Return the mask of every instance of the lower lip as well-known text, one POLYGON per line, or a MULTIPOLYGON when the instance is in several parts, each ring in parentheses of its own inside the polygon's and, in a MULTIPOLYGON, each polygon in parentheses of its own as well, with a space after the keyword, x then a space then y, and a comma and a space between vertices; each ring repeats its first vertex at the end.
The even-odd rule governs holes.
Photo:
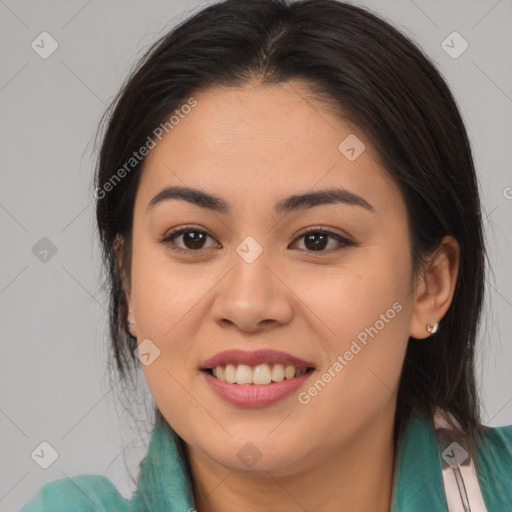
POLYGON ((205 371, 201 371, 212 388, 221 398, 234 405, 245 407, 263 407, 274 403, 288 396, 298 389, 311 375, 315 371, 310 371, 298 377, 291 379, 285 379, 280 382, 272 382, 266 385, 246 385, 234 384, 222 381, 214 377, 205 371))

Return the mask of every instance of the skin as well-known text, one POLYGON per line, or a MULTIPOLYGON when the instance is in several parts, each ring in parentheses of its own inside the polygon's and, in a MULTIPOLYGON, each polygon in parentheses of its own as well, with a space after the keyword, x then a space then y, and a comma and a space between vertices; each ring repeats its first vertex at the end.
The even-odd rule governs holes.
POLYGON ((417 278, 413 275, 405 204, 399 190, 363 132, 336 116, 310 94, 305 83, 295 80, 276 86, 247 85, 240 88, 210 88, 193 95, 199 104, 167 134, 147 156, 135 202, 131 274, 127 297, 137 343, 148 338, 160 349, 160 356, 142 368, 150 390, 163 416, 187 444, 197 511, 340 511, 390 511, 392 495, 395 451, 392 436, 398 384, 409 336, 428 341, 426 326, 442 319, 452 301, 459 261, 459 245, 448 236, 417 278), (201 362, 224 350, 274 348, 315 363, 316 371, 299 391, 307 390, 350 346, 357 335, 373 324, 397 302, 403 307, 308 404, 300 404, 295 393, 264 408, 242 408, 227 403, 210 389, 199 370, 201 362), (333 186, 359 194, 374 207, 373 212, 358 206, 334 203, 276 216, 273 204, 286 196, 333 186), (173 185, 194 187, 221 197, 231 204, 231 214, 213 212, 182 200, 168 200, 147 211, 148 203, 162 188, 173 185), (196 250, 182 235, 174 240, 176 246, 190 250, 182 254, 159 242, 171 229, 190 224, 210 235, 196 250), (309 227, 332 231, 357 244, 343 247, 334 237, 316 253, 298 232, 309 227), (357 160, 349 161, 337 147, 352 132, 367 146, 357 160), (236 247, 248 236, 252 236, 264 250, 250 265, 236 253, 236 247), (249 441, 256 446, 262 458, 249 469, 236 455, 249 441))

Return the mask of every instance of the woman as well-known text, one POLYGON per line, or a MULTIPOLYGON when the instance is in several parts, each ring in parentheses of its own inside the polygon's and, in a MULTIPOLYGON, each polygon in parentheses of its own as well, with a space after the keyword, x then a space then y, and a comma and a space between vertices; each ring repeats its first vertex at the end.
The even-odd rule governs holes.
POLYGON ((116 366, 123 378, 140 365, 156 405, 155 427, 132 500, 123 499, 109 480, 100 475, 84 475, 47 484, 22 512, 67 510, 154 511, 402 511, 510 510, 512 502, 512 427, 489 428, 481 423, 474 370, 474 356, 484 290, 485 252, 478 185, 466 130, 454 100, 443 78, 418 47, 386 22, 361 8, 333 0, 226 1, 206 7, 153 45, 133 73, 109 110, 96 175, 97 218, 111 297, 110 331, 116 366))

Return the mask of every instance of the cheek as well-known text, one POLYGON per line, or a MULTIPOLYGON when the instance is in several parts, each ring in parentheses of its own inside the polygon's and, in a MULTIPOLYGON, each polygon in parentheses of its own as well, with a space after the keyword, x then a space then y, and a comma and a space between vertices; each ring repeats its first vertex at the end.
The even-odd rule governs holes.
POLYGON ((151 337, 162 341, 171 337, 175 331, 180 330, 187 322, 190 315, 194 315, 194 310, 201 308, 201 299, 204 295, 206 283, 200 265, 188 265, 172 262, 171 257, 160 247, 156 246, 154 241, 144 240, 133 247, 132 266, 132 299, 134 308, 137 312, 137 324, 144 329, 144 336, 151 337))
MULTIPOLYGON (((214 283, 208 284, 206 276, 202 276, 198 266, 173 264, 165 251, 148 243, 140 244, 133 247, 132 264, 132 301, 136 316, 138 342, 149 339, 156 347, 157 358, 149 365, 141 365, 149 388, 158 406, 164 411, 166 404, 173 404, 175 408, 188 401, 183 393, 183 386, 187 387, 191 376, 192 365, 197 363, 191 356, 191 347, 195 345, 194 331, 204 315, 205 293, 214 283)), ((185 405, 193 411, 196 404, 192 401, 185 405)), ((174 411, 170 411, 170 417, 177 421, 174 411)))
POLYGON ((132 265, 132 301, 136 316, 138 342, 149 339, 157 348, 158 355, 151 364, 141 366, 147 385, 156 404, 173 427, 181 432, 190 430, 190 422, 192 417, 201 417, 204 413, 196 400, 187 392, 191 378, 190 347, 193 346, 194 328, 204 314, 203 307, 206 291, 215 283, 207 284, 198 267, 173 264, 165 252, 149 243, 143 244, 133 246, 132 265))
POLYGON ((323 397, 315 403, 317 407, 334 401, 347 407, 361 407, 365 403, 383 404, 389 397, 398 381, 408 340, 411 304, 409 294, 409 261, 406 253, 394 254, 392 250, 384 253, 375 246, 365 251, 361 251, 352 259, 347 258, 342 266, 333 269, 329 276, 319 273, 313 278, 309 273, 297 283, 297 295, 304 300, 310 318, 318 318, 322 321, 315 320, 317 325, 322 326, 322 334, 317 341, 324 351, 322 372, 328 372, 324 380, 332 383, 323 388, 321 384, 316 388, 321 389, 323 397))
POLYGON ((317 318, 317 325, 323 334, 325 340, 332 340, 329 344, 332 349, 340 350, 351 339, 378 322, 377 326, 382 332, 389 331, 392 324, 394 329, 403 330, 407 322, 404 310, 408 307, 409 273, 409 263, 406 257, 398 258, 391 252, 386 256, 375 246, 365 250, 355 251, 340 264, 328 270, 324 267, 308 272, 302 272, 299 278, 293 279, 294 284, 293 288, 303 305, 303 314, 317 318), (399 314, 396 309, 403 309, 399 314))

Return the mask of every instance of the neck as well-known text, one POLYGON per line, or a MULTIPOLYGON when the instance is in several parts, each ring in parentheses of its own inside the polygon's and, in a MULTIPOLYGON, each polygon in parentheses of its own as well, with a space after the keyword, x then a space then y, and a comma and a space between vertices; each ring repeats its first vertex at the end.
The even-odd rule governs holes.
POLYGON ((336 452, 316 465, 286 476, 274 476, 268 471, 256 476, 234 471, 219 464, 188 445, 187 452, 192 475, 196 512, 252 512, 286 510, 290 512, 314 511, 319 512, 357 512, 369 510, 373 512, 390 512, 395 468, 395 447, 393 441, 394 409, 385 412, 367 429, 336 452))

